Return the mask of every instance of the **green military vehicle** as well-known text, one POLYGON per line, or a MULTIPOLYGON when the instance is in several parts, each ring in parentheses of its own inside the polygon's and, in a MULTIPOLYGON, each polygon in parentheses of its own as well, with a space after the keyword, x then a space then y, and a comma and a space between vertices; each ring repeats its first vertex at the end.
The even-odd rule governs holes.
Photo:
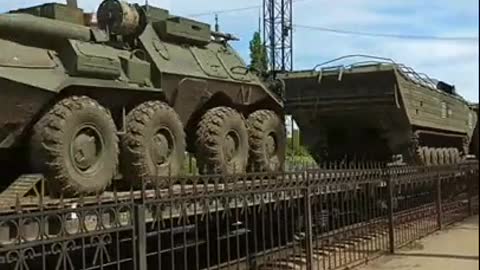
POLYGON ((455 87, 443 82, 434 80, 423 74, 419 74, 410 68, 387 59, 373 57, 372 59, 347 65, 334 65, 334 61, 348 61, 358 55, 342 57, 318 66, 313 69, 278 75, 286 84, 286 112, 292 114, 302 132, 302 139, 318 161, 363 160, 398 161, 410 164, 444 164, 457 163, 467 157, 472 136, 477 120, 477 114, 469 108, 469 104, 455 92, 455 87))
MULTIPOLYGON (((9 172, 9 176, 2 176, 0 184, 18 195, 35 181, 25 175, 36 173, 45 176, 51 194, 86 194, 103 192, 117 177, 135 187, 154 176, 180 175, 186 152, 194 153, 202 173, 239 173, 251 168, 255 170, 274 171, 283 169, 285 150, 285 133, 282 101, 273 93, 278 90, 266 86, 245 64, 228 42, 235 39, 232 35, 211 31, 208 24, 169 14, 167 10, 112 0, 105 0, 100 4, 94 22, 72 1, 67 5, 52 3, 14 11, 0 15, 0 132, 0 146, 1 172, 9 172)), ((167 183, 158 183, 162 188, 167 183)))
MULTIPOLYGON (((476 157, 478 160, 479 156, 479 132, 479 121, 477 121, 472 137, 471 147, 470 149, 470 153, 476 157)), ((471 108, 476 114, 478 119, 479 108, 479 104, 477 103, 478 104, 473 104, 472 103, 471 108)))

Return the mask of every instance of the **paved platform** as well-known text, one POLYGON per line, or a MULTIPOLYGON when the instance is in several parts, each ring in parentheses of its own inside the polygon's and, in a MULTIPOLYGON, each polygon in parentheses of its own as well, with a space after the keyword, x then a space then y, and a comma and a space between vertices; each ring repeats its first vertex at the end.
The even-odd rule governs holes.
POLYGON ((365 270, 406 270, 410 269, 417 270, 475 270, 479 269, 479 217, 475 216, 445 229, 444 231, 438 232, 421 240, 417 241, 402 249, 398 250, 396 254, 391 256, 386 256, 371 262, 370 264, 358 269, 365 270))

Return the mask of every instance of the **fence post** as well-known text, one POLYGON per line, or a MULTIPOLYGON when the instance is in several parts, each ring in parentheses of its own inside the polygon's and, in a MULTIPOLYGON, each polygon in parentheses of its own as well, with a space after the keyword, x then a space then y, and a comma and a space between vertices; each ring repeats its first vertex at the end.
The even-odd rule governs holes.
POLYGON ((387 182, 388 196, 387 200, 388 206, 388 215, 389 245, 389 252, 392 254, 396 253, 395 252, 395 245, 394 224, 394 209, 393 205, 394 195, 394 178, 393 180, 390 173, 390 169, 387 167, 385 171, 385 176, 384 176, 387 182))
POLYGON ((304 197, 305 207, 305 239, 306 257, 307 255, 306 262, 306 270, 313 270, 313 242, 312 221, 312 217, 311 194, 311 188, 310 177, 307 171, 304 176, 306 181, 306 185, 304 197))
POLYGON ((443 220, 442 213, 442 197, 441 180, 440 173, 437 173, 436 183, 436 201, 437 221, 437 225, 439 230, 441 230, 443 229, 443 225, 442 218, 443 220))
POLYGON ((470 169, 469 169, 465 172, 465 176, 467 183, 468 202, 468 214, 469 216, 473 216, 474 214, 473 206, 474 188, 475 188, 473 184, 474 179, 475 179, 471 173, 470 169))
POLYGON ((146 245, 146 230, 145 215, 146 209, 144 203, 136 205, 135 210, 135 222, 137 229, 137 236, 136 234, 137 239, 136 244, 137 244, 138 266, 138 270, 147 270, 147 266, 146 245))

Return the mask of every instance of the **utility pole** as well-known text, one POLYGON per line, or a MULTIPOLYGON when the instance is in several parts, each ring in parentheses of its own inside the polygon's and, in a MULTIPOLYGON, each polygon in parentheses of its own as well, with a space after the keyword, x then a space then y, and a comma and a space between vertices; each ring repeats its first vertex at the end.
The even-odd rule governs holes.
POLYGON ((218 14, 215 14, 215 32, 219 32, 220 31, 219 22, 218 14))
POLYGON ((280 71, 289 71, 293 70, 293 11, 292 0, 263 0, 263 37, 266 44, 270 65, 270 69, 274 74, 280 71))

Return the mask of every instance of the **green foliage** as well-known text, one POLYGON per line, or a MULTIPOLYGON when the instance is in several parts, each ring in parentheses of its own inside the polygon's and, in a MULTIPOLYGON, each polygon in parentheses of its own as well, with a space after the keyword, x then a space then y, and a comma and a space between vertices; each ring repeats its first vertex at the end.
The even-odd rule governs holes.
POLYGON ((184 160, 183 169, 182 171, 184 175, 197 175, 198 171, 197 164, 197 162, 193 154, 187 153, 187 158, 184 160))
POLYGON ((251 62, 250 66, 255 69, 261 72, 261 73, 265 73, 268 69, 268 59, 267 52, 266 48, 262 42, 261 37, 259 32, 255 32, 251 41, 250 42, 250 54, 251 62))
POLYGON ((288 139, 287 152, 287 156, 293 156, 306 157, 310 157, 309 151, 308 151, 306 147, 296 142, 294 143, 292 142, 292 138, 290 138, 288 139))
POLYGON ((286 168, 296 169, 301 168, 305 166, 310 166, 315 164, 315 161, 310 154, 308 150, 305 146, 301 144, 300 132, 297 130, 293 131, 293 136, 287 139, 287 151, 286 155, 287 161, 286 168))
POLYGON ((287 156, 292 157, 290 156, 305 157, 310 157, 310 154, 308 150, 305 146, 301 144, 301 140, 299 131, 295 130, 293 133, 293 136, 287 139, 287 156))
POLYGON ((285 168, 288 170, 293 170, 293 171, 301 169, 307 167, 311 167, 315 166, 316 162, 315 161, 312 157, 298 156, 288 156, 286 160, 285 168))

